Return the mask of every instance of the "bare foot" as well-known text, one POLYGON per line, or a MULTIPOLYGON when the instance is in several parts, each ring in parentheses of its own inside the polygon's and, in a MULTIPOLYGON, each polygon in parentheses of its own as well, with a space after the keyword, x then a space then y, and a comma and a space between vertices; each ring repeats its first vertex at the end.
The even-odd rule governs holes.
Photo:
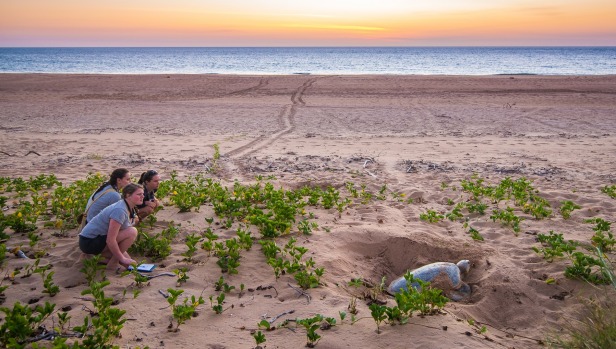
POLYGON ((117 271, 120 267, 118 263, 110 263, 112 264, 107 264, 106 269, 108 271, 117 271))

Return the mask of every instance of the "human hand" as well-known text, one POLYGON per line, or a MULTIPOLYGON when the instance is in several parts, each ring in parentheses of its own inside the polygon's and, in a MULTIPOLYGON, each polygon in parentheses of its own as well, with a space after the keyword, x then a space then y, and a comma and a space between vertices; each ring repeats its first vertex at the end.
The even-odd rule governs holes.
POLYGON ((137 263, 136 261, 130 258, 122 257, 119 262, 120 262, 121 265, 128 267, 130 265, 136 265, 137 263))

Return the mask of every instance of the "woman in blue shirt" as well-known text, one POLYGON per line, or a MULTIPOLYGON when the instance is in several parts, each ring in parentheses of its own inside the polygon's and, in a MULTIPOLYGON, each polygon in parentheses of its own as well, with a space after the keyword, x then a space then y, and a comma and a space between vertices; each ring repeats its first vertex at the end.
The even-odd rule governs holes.
POLYGON ((127 251, 137 238, 138 231, 133 225, 136 215, 136 206, 142 203, 144 195, 142 187, 136 184, 131 183, 123 188, 122 195, 123 199, 105 208, 88 223, 83 229, 79 235, 79 243, 81 251, 87 254, 100 254, 105 258, 109 268, 113 269, 119 264, 126 267, 137 262, 130 257, 127 251))
POLYGON ((86 218, 86 224, 89 222, 106 207, 121 200, 122 198, 119 191, 132 181, 128 170, 124 168, 120 168, 115 170, 111 173, 109 181, 102 184, 89 199, 86 208, 87 215, 86 218))

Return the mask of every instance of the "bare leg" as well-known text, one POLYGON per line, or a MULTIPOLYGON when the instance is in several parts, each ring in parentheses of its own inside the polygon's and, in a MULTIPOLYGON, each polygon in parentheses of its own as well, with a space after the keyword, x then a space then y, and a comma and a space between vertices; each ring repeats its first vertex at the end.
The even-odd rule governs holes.
MULTIPOLYGON (((132 227, 128 227, 127 229, 121 230, 119 231, 117 239, 118 246, 120 250, 124 257, 130 258, 127 252, 128 248, 133 244, 137 237, 138 232, 136 228, 132 227)), ((112 255, 111 251, 106 246, 101 254, 105 257, 110 259, 109 260, 107 269, 113 270, 116 269, 119 264, 119 260, 116 256, 112 255)), ((122 266, 127 267, 127 264, 122 266)))

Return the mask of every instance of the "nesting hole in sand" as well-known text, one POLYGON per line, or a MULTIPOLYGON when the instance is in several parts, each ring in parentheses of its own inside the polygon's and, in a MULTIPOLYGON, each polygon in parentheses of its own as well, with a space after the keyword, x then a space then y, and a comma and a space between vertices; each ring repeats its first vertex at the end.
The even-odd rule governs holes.
POLYGON ((356 242, 350 243, 347 247, 350 252, 355 254, 364 277, 374 282, 380 282, 382 276, 386 277, 385 285, 389 285, 390 282, 401 276, 407 271, 435 262, 450 262, 455 263, 466 258, 471 261, 471 270, 462 280, 472 285, 472 280, 479 280, 484 269, 475 267, 485 255, 485 251, 458 241, 448 241, 411 236, 413 237, 393 237, 377 242, 370 243, 356 242))

